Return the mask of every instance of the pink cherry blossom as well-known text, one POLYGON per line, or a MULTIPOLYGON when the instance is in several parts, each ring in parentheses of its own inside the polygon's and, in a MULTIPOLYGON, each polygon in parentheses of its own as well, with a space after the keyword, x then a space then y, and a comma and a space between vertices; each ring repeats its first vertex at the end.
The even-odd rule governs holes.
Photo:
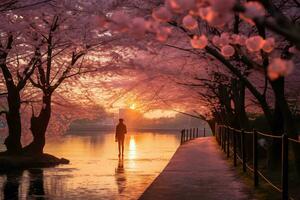
POLYGON ((260 17, 265 15, 265 11, 263 7, 260 2, 254 1, 249 1, 244 4, 245 8, 245 12, 242 14, 247 18, 251 18, 260 17))
POLYGON ((273 38, 267 38, 264 43, 263 47, 263 51, 264 51, 268 53, 272 52, 275 47, 275 39, 273 38))
POLYGON ((206 19, 210 18, 211 13, 212 9, 211 7, 200 7, 198 11, 198 13, 201 18, 206 20, 206 19))
POLYGON ((239 36, 238 34, 232 34, 230 40, 231 43, 234 44, 238 44, 238 40, 239 36))
POLYGON ((241 45, 245 45, 247 38, 245 35, 240 35, 235 39, 237 39, 236 43, 237 41, 237 44, 241 45))
POLYGON ((231 14, 225 13, 221 15, 221 14, 215 11, 210 7, 206 7, 204 8, 200 8, 198 12, 199 16, 203 19, 207 21, 211 26, 218 27, 223 27, 226 23, 227 22, 231 19, 231 14))
POLYGON ((198 49, 202 49, 206 47, 208 43, 207 37, 204 35, 199 36, 195 35, 191 40, 191 44, 193 48, 198 49))
POLYGON ((268 75, 271 80, 273 80, 281 76, 285 76, 290 74, 293 70, 294 66, 294 63, 290 60, 286 60, 279 58, 274 58, 271 62, 268 67, 268 75))
POLYGON ((236 2, 235 0, 225 0, 227 1, 221 0, 211 0, 209 1, 211 6, 214 11, 222 13, 231 11, 234 6, 236 2))
POLYGON ((152 15, 152 16, 155 20, 165 22, 169 21, 172 17, 172 15, 170 11, 165 7, 160 7, 160 8, 153 10, 152 15))
POLYGON ((214 45, 219 47, 220 45, 221 47, 220 42, 220 37, 218 36, 213 36, 212 41, 212 42, 214 45))
POLYGON ((229 44, 230 40, 230 37, 228 33, 226 32, 225 32, 221 34, 219 42, 220 46, 224 46, 228 44, 229 44))
POLYGON ((190 30, 193 30, 197 28, 198 24, 195 18, 190 15, 188 15, 184 17, 182 21, 183 22, 183 26, 190 30))
POLYGON ((131 25, 133 32, 132 30, 133 35, 139 36, 143 36, 145 33, 147 29, 147 25, 145 19, 140 17, 139 17, 132 19, 132 23, 131 25))
POLYGON ((111 18, 112 23, 110 23, 110 28, 113 30, 122 32, 128 30, 128 28, 130 21, 131 21, 129 16, 122 11, 118 11, 114 13, 113 14, 111 18))
POLYGON ((300 55, 300 50, 298 49, 294 46, 293 46, 289 48, 288 51, 293 54, 300 55))
POLYGON ((158 30, 156 34, 156 39, 161 42, 163 42, 167 40, 172 31, 171 30, 169 27, 162 27, 159 29, 158 30))
POLYGON ((264 39, 260 36, 253 36, 247 39, 245 44, 246 44, 247 49, 252 52, 254 52, 258 51, 262 49, 264 44, 264 39))
POLYGON ((228 57, 233 56, 235 52, 234 48, 230 45, 226 45, 221 48, 221 52, 223 56, 228 57))
POLYGON ((166 5, 175 12, 183 12, 187 10, 192 9, 195 5, 195 0, 166 0, 166 5))
POLYGON ((145 21, 145 26, 147 30, 147 31, 156 33, 160 27, 161 27, 160 22, 152 20, 147 20, 149 21, 145 21))
POLYGON ((261 17, 265 15, 265 11, 263 7, 259 2, 255 1, 250 1, 246 3, 245 4, 245 11, 244 13, 240 13, 240 17, 247 22, 252 25, 256 25, 255 24, 252 19, 257 17, 261 17))
POLYGON ((275 71, 268 70, 268 76, 270 79, 271 80, 275 80, 279 78, 280 77, 279 73, 273 72, 275 71))

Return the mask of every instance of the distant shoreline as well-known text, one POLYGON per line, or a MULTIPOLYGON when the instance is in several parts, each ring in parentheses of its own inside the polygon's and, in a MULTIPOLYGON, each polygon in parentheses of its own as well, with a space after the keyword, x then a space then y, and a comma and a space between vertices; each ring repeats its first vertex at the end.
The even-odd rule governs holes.
MULTIPOLYGON (((160 128, 130 128, 129 127, 128 132, 147 132, 151 131, 160 132, 168 132, 173 131, 171 132, 176 132, 180 133, 180 130, 182 129, 176 128, 170 128, 166 129, 160 128)), ((90 131, 95 132, 101 133, 102 132, 112 132, 116 131, 112 128, 103 129, 95 128, 84 128, 80 129, 70 129, 66 131, 66 134, 71 135, 73 135, 77 133, 90 131)))

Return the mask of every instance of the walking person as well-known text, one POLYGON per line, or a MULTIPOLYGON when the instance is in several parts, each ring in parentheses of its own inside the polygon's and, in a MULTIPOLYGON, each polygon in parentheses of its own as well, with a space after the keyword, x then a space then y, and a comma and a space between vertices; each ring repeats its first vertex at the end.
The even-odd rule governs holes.
POLYGON ((119 119, 119 122, 117 126, 116 125, 116 130, 115 141, 118 142, 119 158, 122 155, 123 158, 124 152, 124 144, 125 134, 127 133, 127 129, 123 119, 119 119))

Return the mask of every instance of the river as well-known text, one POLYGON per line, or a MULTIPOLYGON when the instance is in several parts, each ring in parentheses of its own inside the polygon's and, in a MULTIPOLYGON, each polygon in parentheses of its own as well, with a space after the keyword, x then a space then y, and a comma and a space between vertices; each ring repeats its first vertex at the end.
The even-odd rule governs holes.
POLYGON ((176 150, 180 143, 180 134, 177 132, 153 132, 133 133, 127 134, 125 141, 125 152, 124 159, 118 159, 117 145, 114 141, 114 135, 112 132, 108 133, 84 132, 79 135, 74 134, 56 138, 49 139, 45 148, 45 152, 61 157, 67 158, 72 162, 68 165, 61 165, 53 168, 33 169, 11 172, 7 174, 0 174, 0 199, 43 199, 56 200, 65 199, 80 200, 84 199, 88 200, 111 199, 137 199, 163 169, 166 165, 176 150))

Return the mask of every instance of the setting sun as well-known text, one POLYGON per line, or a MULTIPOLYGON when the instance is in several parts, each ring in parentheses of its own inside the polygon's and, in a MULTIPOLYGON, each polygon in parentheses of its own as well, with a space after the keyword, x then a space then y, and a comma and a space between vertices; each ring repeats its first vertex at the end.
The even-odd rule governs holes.
POLYGON ((130 109, 135 110, 136 109, 136 105, 135 104, 131 104, 129 107, 130 109))

